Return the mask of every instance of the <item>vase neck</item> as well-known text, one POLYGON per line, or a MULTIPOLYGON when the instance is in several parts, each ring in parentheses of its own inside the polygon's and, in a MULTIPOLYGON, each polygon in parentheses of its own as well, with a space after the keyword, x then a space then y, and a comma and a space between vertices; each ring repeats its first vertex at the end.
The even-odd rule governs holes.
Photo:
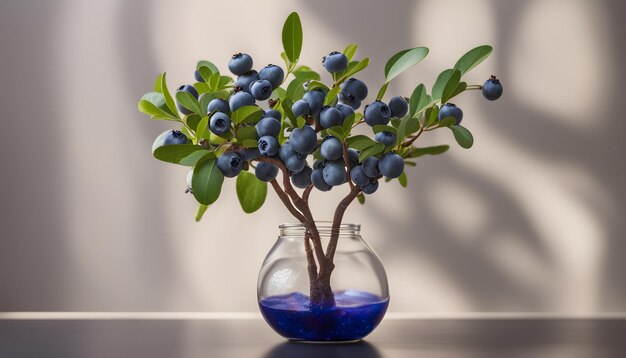
MULTIPOLYGON (((303 237, 307 231, 307 229, 305 225, 301 223, 287 223, 279 226, 280 237, 303 237)), ((360 235, 360 224, 346 223, 341 223, 338 228, 338 232, 340 236, 349 235, 360 235)), ((320 236, 329 236, 334 232, 332 222, 326 221, 316 221, 315 225, 320 236)))

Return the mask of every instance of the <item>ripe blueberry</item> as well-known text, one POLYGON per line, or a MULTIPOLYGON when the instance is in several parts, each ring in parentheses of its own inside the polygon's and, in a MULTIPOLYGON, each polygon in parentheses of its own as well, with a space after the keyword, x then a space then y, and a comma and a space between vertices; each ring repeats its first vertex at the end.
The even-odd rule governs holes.
POLYGON ((186 144, 188 139, 186 135, 181 132, 177 130, 169 130, 163 139, 162 145, 182 144, 186 144))
POLYGON ((241 107, 246 106, 251 106, 255 104, 255 100, 253 96, 246 92, 238 92, 230 96, 229 102, 229 106, 232 113, 241 107))
POLYGON ((350 175, 353 183, 360 187, 362 187, 366 185, 370 182, 370 178, 364 173, 363 168, 363 167, 359 165, 353 167, 350 172, 350 175))
POLYGON ((285 164, 288 169, 293 172, 300 172, 305 167, 306 163, 306 155, 298 154, 293 148, 290 141, 286 141, 280 148, 278 153, 279 157, 285 164))
POLYGON ((438 119, 441 120, 447 117, 454 117, 457 125, 460 124, 461 121, 463 117, 463 113, 460 107, 457 107, 455 104, 451 103, 447 103, 441 107, 438 115, 438 119))
POLYGON ((200 70, 195 70, 194 75, 195 80, 198 82, 205 82, 204 78, 201 75, 199 71, 200 70))
POLYGON ((395 153, 386 153, 380 160, 378 166, 382 175, 388 178, 396 178, 400 176, 404 170, 404 161, 402 157, 395 153))
POLYGON ((273 180, 278 176, 279 168, 274 165, 270 163, 260 162, 256 164, 255 172, 255 176, 260 180, 265 182, 269 182, 273 180))
POLYGON ((260 70, 259 75, 260 79, 269 81, 274 89, 278 87, 282 84, 284 78, 284 72, 282 68, 276 65, 270 64, 260 70))
POLYGON ((375 157, 369 157, 364 160, 362 165, 363 167, 364 172, 367 176, 371 178, 375 178, 379 176, 380 175, 379 166, 379 159, 375 157))
POLYGON ((337 108, 339 110, 342 116, 342 123, 344 119, 345 120, 346 117, 355 113, 353 108, 350 106, 345 104, 339 103, 334 107, 337 108))
POLYGON ((322 128, 332 128, 330 127, 341 125, 343 121, 343 118, 341 113, 336 107, 324 106, 320 112, 319 117, 319 122, 322 128))
POLYGON ((305 116, 310 114, 310 108, 308 104, 308 103, 303 100, 297 100, 292 106, 292 111, 296 117, 305 116))
POLYGON ((210 131, 217 135, 222 135, 228 133, 230 129, 231 121, 228 115, 222 112, 215 112, 211 117, 209 123, 209 127, 210 131))
POLYGON ((499 80, 493 75, 487 80, 486 80, 482 87, 482 93, 485 98, 491 101, 498 100, 496 99, 500 98, 503 92, 503 87, 499 80))
POLYGON ((207 113, 216 112, 230 113, 230 108, 227 101, 223 99, 222 99, 217 98, 210 101, 207 107, 207 113))
POLYGON ((409 107, 408 103, 406 99, 400 96, 395 96, 390 99, 389 103, 389 107, 391 111, 391 116, 395 118, 401 118, 405 116, 408 112, 409 107))
POLYGON ((312 170, 309 166, 305 166, 304 169, 299 172, 291 174, 291 180, 294 186, 298 187, 299 188, 304 189, 310 185, 311 183, 311 178, 312 170))
POLYGON ((250 85, 250 91, 254 98, 259 101, 266 100, 271 96, 273 89, 271 83, 267 80, 257 80, 250 85))
POLYGON ((228 64, 229 70, 235 75, 241 75, 251 70, 253 65, 253 61, 250 55, 242 53, 238 53, 233 55, 228 64))
POLYGON ((349 162, 351 166, 355 166, 359 164, 359 158, 358 160, 359 153, 357 150, 350 148, 349 147, 348 152, 349 162))
POLYGON ((374 140, 385 145, 386 146, 390 146, 395 144, 396 140, 396 135, 390 132, 385 131, 376 133, 374 140))
POLYGON ((324 67, 328 72, 332 73, 344 71, 348 65, 348 60, 346 56, 342 53, 337 51, 333 51, 326 56, 324 56, 322 62, 324 67))
POLYGON ((391 112, 389 107, 383 102, 377 99, 376 101, 366 106, 364 112, 364 118, 366 123, 371 126, 378 125, 385 125, 389 123, 391 116, 391 112))
POLYGON ((325 94, 322 92, 313 90, 305 93, 302 99, 309 105, 310 111, 309 115, 314 116, 318 116, 322 108, 325 97, 325 94))
POLYGON ((300 128, 295 128, 290 135, 289 140, 293 149, 297 152, 301 154, 307 154, 311 153, 316 149, 317 145, 317 136, 314 130, 310 127, 305 125, 304 127, 300 128))
POLYGON ((242 91, 246 92, 250 92, 250 87, 252 83, 258 80, 259 80, 259 76, 256 70, 251 70, 239 76, 235 82, 235 86, 240 87, 242 91))
POLYGON ((336 162, 328 162, 323 169, 323 178, 326 183, 332 186, 340 185, 346 182, 346 171, 345 166, 340 163, 336 162))
POLYGON ((366 185, 360 188, 364 194, 372 194, 378 190, 379 184, 377 179, 370 179, 370 182, 366 185))
POLYGON ((367 97, 368 93, 368 88, 364 82, 355 78, 350 78, 342 83, 340 87, 341 88, 341 92, 349 102, 363 101, 367 97))
POLYGON ((311 176, 311 181, 312 183, 315 187, 316 188, 321 191, 328 191, 332 189, 332 186, 327 183, 324 179, 323 170, 322 168, 321 168, 313 170, 311 176))
POLYGON ((261 156, 260 152, 258 148, 243 148, 239 153, 240 158, 245 162, 248 161, 255 159, 261 156))
POLYGON ((276 138, 271 136, 262 136, 258 141, 258 147, 261 155, 268 156, 273 156, 278 153, 279 145, 276 138))
POLYGON ((270 110, 265 111, 263 118, 268 117, 274 118, 280 121, 282 118, 281 112, 278 111, 273 109, 268 109, 270 110))
POLYGON ((327 160, 337 160, 343 156, 343 145, 336 137, 327 136, 320 146, 320 152, 321 156, 327 160))
POLYGON ((240 172, 242 168, 243 162, 239 156, 239 155, 233 152, 228 152, 221 155, 217 160, 217 167, 222 173, 226 177, 233 177, 237 176, 240 172))
POLYGON ((281 123, 278 119, 271 117, 265 117, 260 120, 255 126, 257 131, 258 137, 269 136, 276 137, 279 135, 281 128, 281 123))

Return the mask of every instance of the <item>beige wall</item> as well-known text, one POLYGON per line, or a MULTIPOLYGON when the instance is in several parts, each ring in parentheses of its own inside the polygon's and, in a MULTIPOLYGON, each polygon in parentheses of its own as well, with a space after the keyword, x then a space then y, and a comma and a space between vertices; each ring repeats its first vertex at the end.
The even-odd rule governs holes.
MULTIPOLYGON (((460 54, 478 44, 491 43, 496 49, 492 57, 468 76, 473 83, 480 83, 493 72, 502 78, 506 90, 502 100, 490 104, 477 93, 468 93, 456 102, 464 108, 466 125, 475 133, 476 145, 470 152, 455 147, 445 156, 424 159, 409 171, 409 191, 394 183, 386 185, 363 206, 352 207, 345 220, 363 223, 363 236, 380 254, 389 274, 393 311, 452 312, 479 311, 554 311, 574 313, 626 310, 625 224, 623 83, 625 7, 621 1, 367 1, 219 1, 4 1, 0 5, 0 105, 2 116, 0 208, 0 310, 120 310, 255 311, 256 275, 265 254, 274 242, 278 223, 292 220, 273 195, 259 213, 248 217, 238 208, 232 180, 225 184, 222 196, 200 224, 193 223, 194 201, 183 193, 186 170, 156 162, 150 155, 151 141, 169 124, 152 122, 136 110, 137 99, 150 88, 155 74, 167 70, 170 85, 192 81, 194 62, 205 57, 224 67, 230 54, 241 50, 252 54, 257 64, 280 63, 280 28, 289 11, 299 10, 305 28, 302 61, 320 69, 322 55, 356 41, 360 45, 358 56, 371 56, 371 66, 360 76, 377 89, 385 60, 398 50, 420 44, 432 48, 428 59, 393 83, 388 93, 408 95, 417 82, 431 84, 439 71, 453 64, 460 54)), ((313 199, 318 217, 328 219, 341 190, 313 199)), ((443 132, 424 140, 428 143, 452 143, 451 134, 443 132)))

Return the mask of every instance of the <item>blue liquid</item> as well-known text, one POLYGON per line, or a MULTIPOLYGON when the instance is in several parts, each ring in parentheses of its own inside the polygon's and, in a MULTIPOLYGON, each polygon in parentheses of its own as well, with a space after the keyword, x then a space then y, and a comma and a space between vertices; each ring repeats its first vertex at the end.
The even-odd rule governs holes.
POLYGON ((355 290, 347 290, 335 293, 336 306, 327 308, 311 308, 309 304, 309 297, 299 292, 265 298, 259 302, 260 309, 265 319, 272 328, 283 337, 294 340, 321 341, 348 341, 361 339, 372 332, 382 319, 387 309, 389 300, 367 292, 355 290))

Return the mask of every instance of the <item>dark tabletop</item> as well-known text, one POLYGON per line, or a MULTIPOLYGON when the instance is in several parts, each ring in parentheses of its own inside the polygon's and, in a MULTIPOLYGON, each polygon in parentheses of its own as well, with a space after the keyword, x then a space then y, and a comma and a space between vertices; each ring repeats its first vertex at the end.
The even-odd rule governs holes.
POLYGON ((318 344, 290 343, 278 336, 260 319, 221 320, 0 320, 0 358, 53 357, 73 358, 124 357, 172 358, 177 357, 214 357, 319 358, 352 357, 356 358, 393 357, 445 358, 450 357, 568 357, 626 357, 626 320, 610 319, 603 320, 573 319, 562 320, 546 319, 490 319, 446 320, 438 319, 402 320, 386 319, 366 340, 351 344, 318 344))

